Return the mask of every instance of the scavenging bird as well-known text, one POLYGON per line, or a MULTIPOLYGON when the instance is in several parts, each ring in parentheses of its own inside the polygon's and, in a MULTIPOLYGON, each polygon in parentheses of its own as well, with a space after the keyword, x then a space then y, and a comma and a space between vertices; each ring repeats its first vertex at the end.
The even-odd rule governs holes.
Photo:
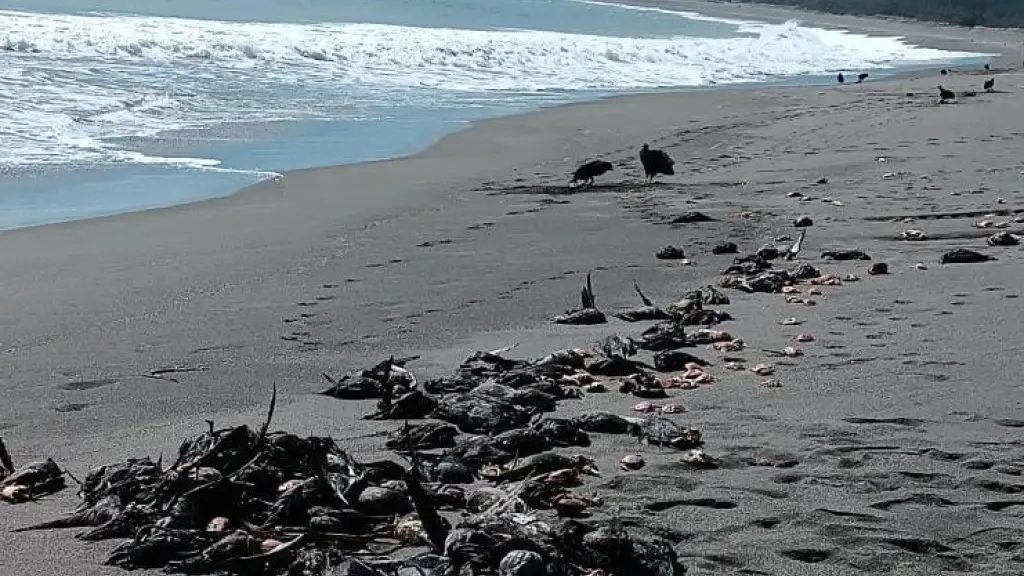
POLYGON ((984 82, 984 90, 987 92, 992 92, 994 87, 994 82, 995 82, 994 78, 990 78, 984 82))
POLYGON ((862 73, 858 75, 858 80, 856 82, 861 83, 869 77, 869 73, 862 73))
POLYGON ((613 170, 613 166, 610 162, 599 160, 595 160, 586 163, 577 168, 573 175, 570 185, 580 182, 588 186, 593 185, 595 177, 613 170))
POLYGON ((940 103, 956 99, 956 95, 952 90, 945 89, 942 85, 938 86, 940 97, 940 103))
POLYGON ((845 81, 845 77, 841 71, 837 76, 837 82, 842 85, 845 81))
POLYGON ((642 147, 639 155, 641 163, 644 169, 647 182, 653 182, 654 178, 659 174, 670 175, 674 175, 674 162, 668 154, 661 150, 651 150, 646 142, 642 147))

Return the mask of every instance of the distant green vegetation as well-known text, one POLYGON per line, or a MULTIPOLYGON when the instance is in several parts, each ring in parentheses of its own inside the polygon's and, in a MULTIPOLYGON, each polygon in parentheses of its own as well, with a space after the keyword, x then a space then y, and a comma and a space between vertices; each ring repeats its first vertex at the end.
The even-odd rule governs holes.
POLYGON ((763 3, 789 6, 831 13, 873 16, 892 16, 944 22, 968 27, 979 26, 1002 27, 1024 27, 1024 1, 1020 0, 755 0, 763 3))

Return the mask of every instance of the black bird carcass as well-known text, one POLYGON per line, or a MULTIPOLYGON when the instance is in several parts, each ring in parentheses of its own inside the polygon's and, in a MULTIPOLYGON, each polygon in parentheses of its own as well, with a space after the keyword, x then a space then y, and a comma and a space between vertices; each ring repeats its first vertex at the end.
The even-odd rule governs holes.
POLYGON ((994 88, 995 79, 993 78, 989 78, 989 79, 985 81, 983 86, 985 91, 988 92, 992 92, 994 88))
POLYGON ((945 89, 942 85, 938 86, 940 97, 940 103, 944 103, 950 101, 956 101, 956 95, 952 90, 945 89))
POLYGON ((588 186, 592 186, 594 182, 594 178, 608 172, 613 170, 613 165, 609 162, 601 160, 595 160, 586 163, 577 168, 570 183, 570 186, 578 182, 588 186))
POLYGON ((667 175, 674 175, 674 161, 668 154, 661 150, 651 150, 648 144, 644 144, 639 155, 641 163, 644 169, 647 182, 652 182, 655 177, 660 174, 667 175))

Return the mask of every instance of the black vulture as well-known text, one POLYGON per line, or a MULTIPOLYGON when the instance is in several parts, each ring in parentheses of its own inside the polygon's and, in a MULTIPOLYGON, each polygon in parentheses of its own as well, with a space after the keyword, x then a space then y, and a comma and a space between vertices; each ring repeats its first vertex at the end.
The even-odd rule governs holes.
POLYGON ((668 154, 661 150, 651 150, 645 142, 640 152, 640 160, 645 172, 646 179, 650 183, 658 174, 670 175, 674 175, 674 162, 668 154))
POLYGON ((984 66, 984 70, 987 72, 991 70, 990 68, 990 64, 986 63, 984 66))
POLYGON ((839 84, 843 84, 845 82, 845 78, 843 74, 844 73, 839 72, 837 76, 837 81, 839 84))
POLYGON ((940 74, 944 76, 948 74, 948 73, 947 69, 941 69, 940 72, 940 74))
POLYGON ((945 102, 949 100, 956 100, 956 95, 954 92, 947 89, 940 85, 938 87, 940 94, 940 102, 945 102))
POLYGON ((610 162, 599 160, 595 160, 586 163, 577 168, 573 175, 570 185, 578 182, 582 182, 587 185, 593 185, 594 178, 605 173, 613 170, 613 166, 610 162))
POLYGON ((984 89, 986 92, 990 92, 993 90, 994 86, 994 78, 990 78, 984 82, 984 89))
POLYGON ((858 78, 857 82, 860 83, 867 79, 869 75, 868 73, 862 73, 858 75, 858 78))

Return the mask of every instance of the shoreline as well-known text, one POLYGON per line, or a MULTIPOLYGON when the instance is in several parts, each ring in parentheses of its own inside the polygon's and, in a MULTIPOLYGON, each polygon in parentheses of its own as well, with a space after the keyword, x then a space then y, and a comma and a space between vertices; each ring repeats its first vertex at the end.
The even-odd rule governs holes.
MULTIPOLYGON (((899 34, 902 23, 882 18, 840 16, 808 11, 755 4, 730 4, 701 0, 624 0, 623 4, 636 6, 692 12, 708 17, 744 21, 752 20, 775 24, 796 20, 807 26, 844 30, 851 33, 884 36, 900 36, 907 42, 914 45, 956 52, 986 52, 964 38, 929 35, 928 31, 939 30, 959 36, 970 30, 951 26, 923 24, 913 30, 915 34, 908 36, 899 34)), ((631 98, 670 93, 680 93, 725 90, 756 90, 827 85, 827 81, 817 82, 811 77, 796 77, 776 82, 756 82, 685 87, 607 95, 591 99, 544 105, 518 112, 459 122, 456 128, 419 146, 412 147, 414 151, 384 158, 279 171, 279 176, 269 177, 214 196, 147 208, 126 210, 53 222, 13 226, 0 231, 0 235, 39 227, 71 225, 80 222, 125 217, 135 214, 181 209, 211 202, 229 201, 281 178, 310 171, 335 169, 347 166, 378 163, 417 157, 449 137, 467 130, 472 130, 491 121, 525 116, 563 107, 582 105, 608 99, 631 98)), ((1015 60, 1005 53, 993 52, 999 54, 992 59, 996 68, 1015 67, 1015 60)), ((925 73, 940 66, 923 66, 912 72, 896 72, 883 76, 889 78, 925 73)), ((1013 31, 992 31, 999 34, 1013 34, 1013 31)), ((963 64, 953 67, 958 70, 969 65, 963 64)), ((990 47, 995 50, 1000 47, 993 43, 990 47)), ((1024 33, 1014 35, 1024 39, 1024 33)), ((249 172, 240 169, 239 174, 249 172)), ((917 22, 907 26, 918 26, 917 22)))

